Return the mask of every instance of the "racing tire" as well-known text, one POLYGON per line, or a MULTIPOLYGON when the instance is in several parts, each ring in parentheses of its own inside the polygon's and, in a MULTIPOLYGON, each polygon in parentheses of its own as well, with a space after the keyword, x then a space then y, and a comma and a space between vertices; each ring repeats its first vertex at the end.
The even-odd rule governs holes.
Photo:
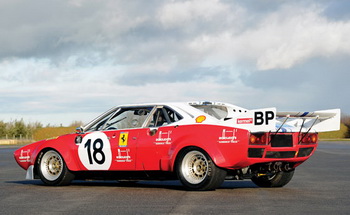
POLYGON ((289 183, 292 178, 294 174, 294 170, 290 170, 292 171, 283 171, 273 174, 275 175, 269 176, 263 176, 257 177, 255 176, 251 178, 252 182, 256 184, 257 186, 262 187, 282 187, 289 183))
POLYGON ((208 154, 204 151, 196 147, 189 147, 182 151, 179 155, 176 164, 176 172, 179 179, 186 189, 196 191, 214 190, 220 186, 223 182, 226 176, 227 172, 223 169, 216 166, 208 154))
POLYGON ((39 176, 43 183, 47 185, 58 186, 62 186, 70 184, 70 183, 74 178, 74 174, 70 172, 65 163, 62 157, 57 151, 53 150, 49 150, 44 152, 38 161, 38 172, 39 176))

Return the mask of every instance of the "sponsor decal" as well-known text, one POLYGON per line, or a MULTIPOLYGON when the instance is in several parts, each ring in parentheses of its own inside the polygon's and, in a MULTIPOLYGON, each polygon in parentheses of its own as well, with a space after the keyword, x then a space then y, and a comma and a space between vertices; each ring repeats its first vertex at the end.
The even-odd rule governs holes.
POLYGON ((121 132, 119 138, 119 147, 127 147, 128 143, 128 132, 121 132))
POLYGON ((224 129, 222 130, 222 134, 219 138, 218 142, 221 143, 237 143, 240 141, 238 140, 237 139, 237 135, 236 137, 237 129, 224 129))
POLYGON ((118 155, 116 157, 116 162, 132 162, 131 156, 129 155, 130 151, 130 149, 118 149, 118 155))
POLYGON ((310 112, 305 112, 299 117, 304 117, 308 115, 309 113, 310 112))
POLYGON ((273 111, 267 111, 263 112, 259 111, 255 111, 257 112, 254 112, 254 125, 264 125, 262 124, 268 125, 269 123, 269 121, 273 120, 275 117, 275 115, 273 111))
POLYGON ((206 116, 202 115, 200 117, 199 115, 196 119, 196 123, 201 123, 205 121, 206 120, 206 116))
POLYGON ((21 150, 20 156, 19 157, 19 161, 22 162, 30 162, 30 157, 31 159, 30 154, 30 149, 26 150, 21 150))
POLYGON ((171 139, 170 135, 171 136, 172 131, 168 131, 166 132, 160 131, 158 134, 158 136, 155 141, 155 144, 158 145, 171 144, 172 139, 171 139))
POLYGON ((253 122, 253 118, 238 118, 237 120, 237 124, 252 124, 253 122))
POLYGON ((80 160, 86 169, 91 170, 107 170, 110 168, 112 161, 112 153, 110 143, 108 137, 102 132, 95 132, 88 134, 83 138, 81 143, 78 148, 78 155, 80 160))

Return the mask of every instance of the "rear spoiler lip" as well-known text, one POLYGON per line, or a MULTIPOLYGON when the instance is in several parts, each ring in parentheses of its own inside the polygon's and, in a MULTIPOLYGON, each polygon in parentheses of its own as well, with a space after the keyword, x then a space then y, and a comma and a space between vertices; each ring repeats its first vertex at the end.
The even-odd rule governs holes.
POLYGON ((276 117, 285 118, 285 117, 292 118, 298 118, 313 119, 317 119, 315 118, 322 119, 328 119, 336 116, 338 114, 334 112, 327 112, 329 111, 338 110, 340 109, 334 109, 332 110, 328 110, 325 112, 320 111, 319 113, 318 111, 312 112, 304 112, 286 111, 278 112, 276 113, 276 117))
POLYGON ((290 119, 295 122, 299 119, 304 121, 302 121, 301 125, 302 124, 301 128, 299 127, 301 123, 296 123, 295 127, 302 129, 300 131, 304 128, 308 128, 308 132, 310 131, 319 132, 336 131, 340 129, 340 122, 341 110, 339 109, 330 109, 328 110, 323 110, 311 112, 297 112, 293 111, 289 112, 278 112, 276 113, 276 117, 277 119, 281 119, 285 118, 286 120, 290 119))

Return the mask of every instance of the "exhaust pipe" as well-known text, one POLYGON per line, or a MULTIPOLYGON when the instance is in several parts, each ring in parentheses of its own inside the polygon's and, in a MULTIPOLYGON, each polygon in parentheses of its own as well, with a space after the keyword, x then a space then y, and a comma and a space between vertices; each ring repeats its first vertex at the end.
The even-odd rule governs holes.
POLYGON ((291 168, 289 163, 285 163, 282 167, 282 171, 288 172, 286 171, 290 171, 294 168, 291 168))
POLYGON ((273 166, 274 171, 278 172, 282 171, 282 167, 281 169, 282 166, 282 163, 280 162, 275 162, 273 166))

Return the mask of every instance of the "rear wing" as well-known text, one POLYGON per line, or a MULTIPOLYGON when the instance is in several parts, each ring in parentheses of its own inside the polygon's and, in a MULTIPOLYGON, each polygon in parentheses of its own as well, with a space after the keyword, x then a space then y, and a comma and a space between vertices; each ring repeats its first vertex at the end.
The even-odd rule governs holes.
POLYGON ((340 129, 340 109, 323 110, 319 111, 311 112, 295 112, 290 111, 286 112, 277 112, 275 108, 265 108, 267 109, 248 110, 244 113, 235 116, 226 121, 232 124, 236 127, 246 129, 252 132, 318 132, 335 131, 340 129))
POLYGON ((312 112, 277 112, 276 117, 277 121, 281 123, 283 128, 283 124, 295 127, 301 129, 306 129, 310 130, 312 129, 317 132, 335 131, 340 129, 340 123, 341 113, 340 109, 332 109, 328 110, 324 110, 312 112))

